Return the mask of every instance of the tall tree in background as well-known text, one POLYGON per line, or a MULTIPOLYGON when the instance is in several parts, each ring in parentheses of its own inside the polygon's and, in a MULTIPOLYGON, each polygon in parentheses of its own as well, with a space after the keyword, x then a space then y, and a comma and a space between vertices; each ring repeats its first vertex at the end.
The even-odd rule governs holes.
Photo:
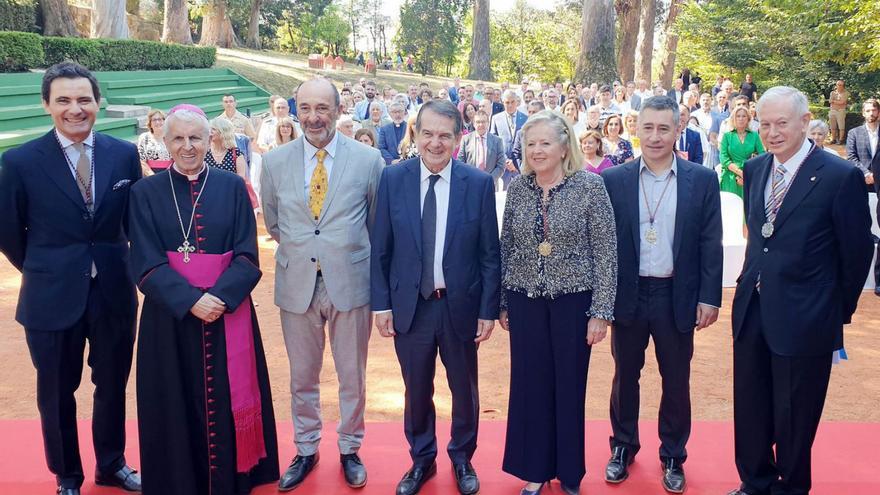
POLYGON ((615 37, 613 0, 583 0, 580 46, 575 72, 575 81, 585 83, 598 82, 611 83, 617 76, 617 65, 615 59, 614 45, 615 37))
POLYGON ((615 5, 617 16, 619 20, 619 40, 618 63, 618 71, 623 82, 633 81, 635 77, 635 55, 637 47, 641 9, 641 0, 616 0, 615 5))
POLYGON ((470 6, 470 0, 407 0, 400 6, 399 29, 395 37, 395 46, 404 53, 411 53, 415 55, 417 68, 423 75, 436 73, 435 64, 439 62, 445 65, 447 74, 458 54, 464 30, 463 21, 464 14, 470 6))
POLYGON ((676 60, 679 36, 675 24, 676 20, 681 9, 682 0, 672 0, 665 26, 665 46, 664 57, 661 66, 659 79, 665 88, 671 88, 676 60))
POLYGON ((90 23, 91 30, 90 35, 93 38, 101 38, 124 39, 129 38, 129 31, 126 12, 126 3, 115 0, 94 0, 94 7, 90 23))
POLYGON ((40 0, 40 4, 43 20, 43 34, 47 36, 82 37, 77 29, 67 2, 67 0, 40 0))
POLYGON ((638 56, 636 70, 636 78, 640 79, 644 79, 650 83, 652 80, 652 60, 654 48, 654 37, 656 17, 656 0, 642 0, 642 5, 640 23, 640 37, 638 43, 638 56))
POLYGON ((193 42, 189 24, 188 9, 187 0, 164 0, 164 18, 162 35, 161 40, 167 43, 177 43, 191 45, 193 42))
POLYGON ((472 45, 469 60, 469 69, 468 78, 472 79, 488 81, 494 80, 490 63, 490 49, 489 36, 490 32, 489 15, 490 10, 489 5, 489 0, 475 0, 473 11, 473 24, 472 45))
POLYGON ((205 46, 214 46, 226 48, 239 46, 227 12, 228 6, 227 0, 210 0, 205 4, 201 35, 199 44, 205 46))
POLYGON ((247 33, 246 46, 253 49, 261 50, 261 42, 259 30, 260 11, 263 1, 261 0, 252 0, 247 33))

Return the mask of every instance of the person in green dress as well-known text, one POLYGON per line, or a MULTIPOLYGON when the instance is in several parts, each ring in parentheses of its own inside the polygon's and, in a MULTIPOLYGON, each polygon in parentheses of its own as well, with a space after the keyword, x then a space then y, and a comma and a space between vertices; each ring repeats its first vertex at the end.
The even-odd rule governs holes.
POLYGON ((732 125, 732 130, 725 133, 719 145, 719 154, 722 171, 720 182, 721 191, 731 192, 741 197, 743 196, 743 174, 742 169, 744 162, 755 156, 765 152, 757 132, 750 130, 749 126, 751 118, 748 108, 741 107, 736 109, 730 117, 732 125))

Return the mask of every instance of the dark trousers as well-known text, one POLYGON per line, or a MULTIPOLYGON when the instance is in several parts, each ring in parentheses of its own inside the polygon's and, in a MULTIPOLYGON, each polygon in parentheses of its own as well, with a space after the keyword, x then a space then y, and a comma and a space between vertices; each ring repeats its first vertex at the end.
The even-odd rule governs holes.
POLYGON ((523 480, 538 483, 557 478, 568 487, 578 486, 585 475, 585 406, 587 377, 591 348, 586 342, 587 313, 591 303, 591 292, 583 292, 564 295, 555 299, 531 298, 518 292, 506 291, 510 326, 511 380, 506 440, 503 461, 503 470, 523 480))
POLYGON ((686 446, 691 430, 691 408, 689 390, 690 363, 693 353, 693 331, 682 332, 676 327, 673 314, 672 279, 663 279, 640 277, 638 298, 635 316, 632 320, 624 323, 616 321, 611 332, 611 349, 615 364, 615 373, 612 385, 610 412, 613 435, 610 439, 611 447, 622 446, 628 448, 630 457, 635 456, 640 448, 638 424, 640 404, 640 391, 639 380, 645 361, 645 352, 650 338, 653 339, 658 366, 662 381, 662 395, 659 409, 658 430, 661 445, 659 453, 661 460, 673 458, 683 462, 687 458, 686 446))
POLYGON ((82 485, 84 478, 77 433, 75 392, 81 381, 85 343, 89 342, 88 363, 92 370, 91 379, 95 386, 92 423, 94 449, 99 473, 112 474, 124 465, 125 433, 125 390, 130 371, 135 331, 134 316, 122 317, 108 310, 94 279, 90 288, 86 312, 74 326, 60 331, 43 331, 36 329, 26 329, 26 338, 32 361, 37 371, 37 401, 41 419, 44 447, 48 466, 62 488, 76 488, 82 485))
POLYGON ((734 341, 734 394, 735 458, 743 490, 752 495, 775 494, 808 494, 811 486, 811 449, 820 420, 830 376, 832 352, 819 356, 782 356, 773 353, 768 347, 764 336, 764 332, 785 330, 763 328, 760 315, 760 297, 756 292, 751 299, 739 338, 734 341))
POLYGON ((476 448, 478 428, 479 408, 477 365, 477 346, 473 339, 463 340, 456 335, 452 326, 446 299, 425 300, 419 297, 412 325, 408 333, 397 333, 394 342, 405 385, 404 429, 410 448, 410 454, 414 464, 426 467, 433 462, 437 454, 437 444, 435 431, 436 415, 433 400, 435 368, 438 351, 446 372, 448 385, 452 394, 452 417, 451 440, 447 447, 448 455, 454 464, 468 462, 472 457, 476 448))

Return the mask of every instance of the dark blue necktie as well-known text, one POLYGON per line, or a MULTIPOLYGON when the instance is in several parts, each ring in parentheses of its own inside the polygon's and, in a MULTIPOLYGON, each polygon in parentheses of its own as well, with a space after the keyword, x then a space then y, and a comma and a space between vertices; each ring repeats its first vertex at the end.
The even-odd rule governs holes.
POLYGON ((420 293, 424 299, 428 299, 435 288, 434 273, 434 257, 436 238, 437 209, 436 203, 435 185, 440 176, 435 174, 429 177, 429 186, 424 201, 422 212, 421 224, 422 244, 422 261, 420 285, 420 293))

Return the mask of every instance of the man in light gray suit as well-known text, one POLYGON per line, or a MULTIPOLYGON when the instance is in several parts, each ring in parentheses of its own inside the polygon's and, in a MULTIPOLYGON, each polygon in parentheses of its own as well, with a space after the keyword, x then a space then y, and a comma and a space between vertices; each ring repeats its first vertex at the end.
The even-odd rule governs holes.
POLYGON ((502 176, 505 188, 512 178, 519 174, 518 164, 513 158, 513 145, 516 137, 520 130, 527 120, 527 116, 518 110, 519 98, 515 92, 508 90, 502 96, 502 102, 504 107, 504 111, 492 116, 491 121, 490 132, 495 135, 501 138, 507 159, 505 166, 505 170, 502 176))
POLYGON ((504 170, 507 157, 504 151, 502 140, 497 136, 489 133, 489 117, 484 111, 477 111, 474 117, 475 132, 470 133, 462 138, 457 158, 458 160, 474 166, 488 173, 492 176, 496 192, 498 189, 498 182, 504 170))
POLYGON ((318 78, 302 83, 297 92, 297 112, 303 131, 303 136, 264 155, 261 193, 266 226, 270 234, 279 245, 276 253, 275 304, 280 307, 282 328, 290 363, 292 409, 297 455, 279 481, 279 490, 288 491, 298 486, 317 464, 322 425, 320 413, 319 380, 324 350, 326 324, 339 382, 340 418, 338 429, 340 458, 346 481, 352 488, 366 485, 366 471, 357 453, 364 435, 365 371, 371 324, 370 301, 370 252, 369 229, 374 212, 373 206, 384 161, 378 151, 336 132, 336 121, 342 111, 338 90, 328 79, 318 78))

